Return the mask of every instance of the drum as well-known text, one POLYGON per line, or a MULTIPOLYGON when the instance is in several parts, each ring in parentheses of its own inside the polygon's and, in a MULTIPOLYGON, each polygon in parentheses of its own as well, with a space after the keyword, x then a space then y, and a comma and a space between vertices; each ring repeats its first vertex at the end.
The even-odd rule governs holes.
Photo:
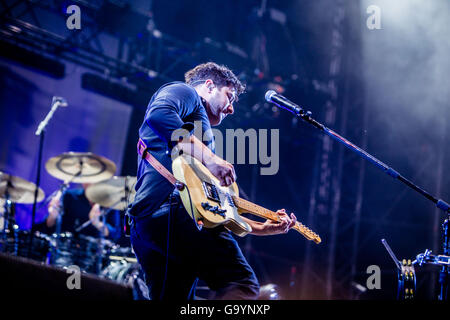
POLYGON ((149 300, 149 291, 146 285, 144 274, 131 248, 116 247, 112 251, 109 257, 109 263, 101 272, 100 276, 132 287, 133 291, 134 300, 149 300))
POLYGON ((109 254, 109 260, 125 260, 129 262, 137 262, 136 256, 135 255, 131 247, 122 247, 118 245, 112 247, 109 254))
POLYGON ((47 235, 37 232, 33 233, 23 230, 14 229, 12 230, 5 230, 5 233, 2 233, 2 252, 6 252, 10 254, 27 258, 46 263, 49 263, 51 242, 47 235))
POLYGON ((98 239, 93 237, 82 235, 74 235, 68 232, 57 235, 58 234, 52 234, 52 241, 54 249, 52 255, 52 264, 61 267, 67 267, 72 265, 76 265, 84 272, 97 274, 107 263, 110 250, 115 246, 111 241, 103 239, 98 239))

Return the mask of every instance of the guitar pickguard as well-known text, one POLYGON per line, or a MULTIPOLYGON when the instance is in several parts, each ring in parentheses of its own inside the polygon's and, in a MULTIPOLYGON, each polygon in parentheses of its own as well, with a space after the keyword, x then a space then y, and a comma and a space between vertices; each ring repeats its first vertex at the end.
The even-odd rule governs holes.
POLYGON ((220 186, 219 181, 196 159, 184 154, 173 160, 172 169, 175 177, 180 181, 186 185, 185 189, 180 191, 180 195, 184 206, 190 217, 197 221, 201 221, 206 228, 210 228, 221 225, 230 230, 238 236, 243 236, 252 231, 251 226, 240 217, 237 207, 233 203, 232 196, 238 196, 238 189, 235 183, 227 187, 220 186))

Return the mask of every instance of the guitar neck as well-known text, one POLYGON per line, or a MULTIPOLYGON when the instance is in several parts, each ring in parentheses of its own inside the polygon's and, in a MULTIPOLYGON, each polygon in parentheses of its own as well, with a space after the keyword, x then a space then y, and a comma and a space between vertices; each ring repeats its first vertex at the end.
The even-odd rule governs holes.
POLYGON ((236 206, 237 207, 243 211, 247 212, 260 217, 272 220, 273 221, 277 222, 282 221, 277 213, 260 206, 253 203, 244 199, 234 196, 232 196, 233 201, 236 206))
MULTIPOLYGON (((245 212, 264 218, 271 220, 275 222, 279 222, 282 220, 277 213, 255 204, 251 202, 241 198, 234 196, 232 196, 233 201, 237 208, 245 212)), ((298 232, 307 238, 307 239, 312 240, 317 243, 320 243, 321 241, 320 237, 305 226, 301 223, 297 221, 293 228, 298 232)))

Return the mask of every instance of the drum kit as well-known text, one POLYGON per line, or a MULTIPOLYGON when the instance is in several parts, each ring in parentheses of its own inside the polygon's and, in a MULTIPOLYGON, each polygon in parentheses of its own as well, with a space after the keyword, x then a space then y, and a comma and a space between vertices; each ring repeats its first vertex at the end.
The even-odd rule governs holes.
MULTIPOLYGON (((27 258, 58 267, 65 268, 76 264, 83 272, 97 274, 98 276, 139 287, 136 292, 145 292, 142 273, 133 252, 131 247, 122 247, 114 242, 104 238, 103 233, 99 232, 99 238, 83 235, 82 229, 90 224, 90 219, 76 230, 82 233, 74 234, 67 232, 61 232, 61 219, 64 219, 62 207, 56 225, 56 232, 50 235, 36 231, 20 230, 15 220, 15 204, 30 204, 34 201, 36 185, 22 178, 5 173, 0 171, 0 252, 6 253, 27 258)), ((70 183, 90 184, 85 190, 86 198, 93 203, 99 204, 102 208, 102 219, 112 210, 125 211, 129 202, 133 201, 135 193, 134 186, 136 182, 136 177, 123 177, 113 176, 117 166, 109 159, 90 153, 82 153, 68 152, 49 159, 45 165, 47 172, 52 176, 62 181, 61 187, 46 199, 49 200, 59 193, 64 193, 70 183)), ((37 202, 42 202, 45 197, 44 191, 38 187, 37 202)))

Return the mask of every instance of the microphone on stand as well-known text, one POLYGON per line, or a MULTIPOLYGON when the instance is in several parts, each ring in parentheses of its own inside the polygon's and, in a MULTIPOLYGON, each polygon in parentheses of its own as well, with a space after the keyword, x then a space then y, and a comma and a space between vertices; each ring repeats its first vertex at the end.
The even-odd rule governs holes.
POLYGON ((273 90, 268 90, 265 95, 265 100, 268 102, 273 103, 278 106, 295 114, 296 115, 300 115, 304 113, 304 111, 301 107, 289 100, 285 97, 277 93, 273 90))
POLYGON ((53 95, 51 109, 49 113, 47 115, 44 120, 42 120, 37 129, 35 133, 36 136, 40 136, 42 132, 45 128, 52 117, 54 113, 58 107, 67 107, 68 105, 67 101, 62 97, 54 96, 53 95))
POLYGON ((52 103, 58 102, 59 104, 59 106, 63 107, 67 107, 68 105, 67 100, 65 98, 58 96, 54 96, 52 100, 52 103))
MULTIPOLYGON (((40 184, 40 178, 42 159, 42 154, 44 142, 44 138, 45 132, 46 127, 56 111, 58 107, 67 107, 68 105, 67 101, 62 97, 57 96, 53 96, 51 105, 51 109, 44 119, 40 123, 35 133, 35 135, 39 137, 39 145, 37 169, 34 197, 33 207, 32 208, 32 212, 31 231, 33 234, 35 227, 35 220, 37 199, 38 191, 40 184)), ((30 239, 29 246, 29 254, 31 251, 31 247, 32 243, 30 239)))

